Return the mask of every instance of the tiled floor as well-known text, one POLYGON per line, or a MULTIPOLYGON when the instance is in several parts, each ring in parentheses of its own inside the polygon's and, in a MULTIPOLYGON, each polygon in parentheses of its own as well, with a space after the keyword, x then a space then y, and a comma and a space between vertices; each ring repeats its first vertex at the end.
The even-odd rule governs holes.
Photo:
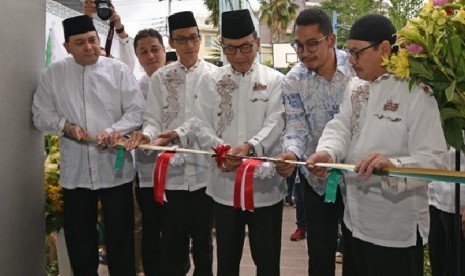
MULTIPOLYGON (((282 239, 281 262, 281 276, 302 276, 307 275, 307 256, 306 241, 303 240, 295 242, 289 240, 290 235, 295 229, 295 209, 290 206, 284 206, 282 239)), ((248 240, 246 240, 243 253, 243 257, 241 263, 241 276, 252 276, 256 275, 255 268, 250 252, 248 240)), ((100 266, 99 271, 99 276, 109 276, 108 272, 105 266, 100 266)), ((342 276, 342 266, 338 263, 336 266, 336 276, 342 276)), ((216 269, 216 255, 214 261, 214 272, 216 269)), ((189 275, 193 274, 192 268, 189 275)))

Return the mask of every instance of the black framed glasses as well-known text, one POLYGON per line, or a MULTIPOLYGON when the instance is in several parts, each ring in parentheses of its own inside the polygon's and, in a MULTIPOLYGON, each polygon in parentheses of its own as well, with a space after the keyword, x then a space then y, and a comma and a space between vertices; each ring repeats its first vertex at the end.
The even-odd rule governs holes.
POLYGON ((328 37, 328 35, 325 36, 319 39, 312 39, 308 40, 303 43, 296 41, 291 44, 297 54, 300 54, 304 52, 304 51, 306 47, 308 51, 312 53, 318 51, 319 43, 328 37))
POLYGON ((175 42, 182 45, 187 44, 188 41, 194 44, 200 41, 200 35, 192 35, 188 37, 184 36, 180 36, 172 39, 175 41, 175 42))
POLYGON ((248 43, 243 44, 238 46, 234 46, 230 45, 227 46, 223 44, 222 47, 223 50, 226 55, 234 55, 236 54, 238 49, 240 50, 240 52, 244 54, 252 52, 253 47, 255 40, 256 42, 256 37, 255 39, 248 43))
POLYGON ((370 45, 360 49, 355 50, 353 49, 349 49, 347 48, 343 50, 348 54, 349 54, 356 60, 358 60, 359 59, 361 54, 366 50, 373 47, 377 46, 381 43, 372 43, 370 45))

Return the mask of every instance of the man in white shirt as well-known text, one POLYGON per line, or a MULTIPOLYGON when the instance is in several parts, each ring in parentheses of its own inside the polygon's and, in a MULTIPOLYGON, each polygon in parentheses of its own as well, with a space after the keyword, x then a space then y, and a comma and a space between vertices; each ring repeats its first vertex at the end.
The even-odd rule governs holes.
POLYGON ((266 179, 254 178, 253 189, 254 212, 233 208, 233 194, 235 179, 235 172, 242 160, 233 156, 274 156, 281 152, 280 139, 284 126, 281 86, 282 74, 255 61, 260 45, 250 14, 247 9, 222 13, 222 47, 229 64, 209 73, 201 83, 199 97, 196 102, 197 134, 201 147, 207 149, 220 144, 229 144, 233 146, 229 153, 232 157, 226 157, 225 165, 221 170, 210 165, 212 177, 206 192, 213 197, 216 226, 217 254, 218 265, 217 276, 238 275, 243 248, 246 224, 253 259, 259 276, 267 276, 280 275, 281 230, 283 206, 283 201, 286 191, 286 185, 281 176, 275 175, 266 179))
POLYGON ((360 18, 352 25, 347 43, 348 51, 351 55, 350 61, 358 77, 349 82, 339 113, 327 124, 319 141, 315 152, 307 161, 307 168, 321 178, 326 176, 326 170, 313 166, 318 162, 342 162, 356 164, 355 173, 346 173, 344 181, 340 184, 345 206, 343 231, 345 248, 344 257, 344 266, 349 265, 356 270, 357 275, 423 275, 423 246, 427 241, 429 226, 429 219, 427 193, 427 182, 405 178, 373 176, 373 171, 388 167, 400 166, 432 168, 444 168, 438 155, 445 152, 446 146, 437 104, 432 94, 415 83, 409 92, 409 81, 399 79, 387 73, 386 68, 381 65, 382 59, 390 56, 395 39, 395 28, 389 19, 380 15, 367 15, 360 18))
MULTIPOLYGON (((212 275, 213 252, 211 232, 212 218, 212 198, 205 193, 208 177, 207 170, 208 158, 202 155, 190 154, 185 156, 184 164, 169 167, 165 188, 166 200, 161 208, 162 218, 162 275, 185 275, 189 270, 189 254, 190 238, 194 239, 192 251, 195 269, 194 275, 212 275)), ((216 67, 198 57, 200 44, 199 30, 192 12, 179 12, 168 17, 170 36, 169 43, 179 56, 179 60, 158 70, 152 77, 148 94, 147 108, 145 112, 143 132, 134 134, 128 144, 129 150, 140 143, 152 142, 158 145, 166 145, 166 139, 157 139, 159 135, 163 133, 177 137, 173 131, 168 131, 179 127, 187 120, 193 116, 193 107, 199 93, 199 86, 202 76, 216 67)), ((197 139, 190 134, 186 142, 188 147, 199 148, 197 139)))
MULTIPOLYGON (((301 61, 286 76, 283 82, 283 96, 286 113, 286 127, 283 137, 284 151, 278 158, 293 160, 305 160, 314 153, 319 139, 327 122, 331 120, 338 111, 343 98, 345 89, 347 84, 354 74, 349 61, 349 56, 343 51, 335 49, 336 36, 333 32, 330 19, 323 10, 316 8, 311 8, 301 12, 296 19, 294 29, 295 38, 294 47, 301 61)), ((338 220, 342 217, 343 203, 339 192, 335 203, 325 203, 325 185, 303 167, 298 167, 300 183, 297 187, 301 188, 305 213, 305 224, 307 231, 308 269, 309 275, 335 275, 335 263, 336 243, 338 232, 338 220)), ((290 176, 296 165, 284 163, 277 163, 277 171, 284 176, 290 176)))
POLYGON ((32 109, 35 126, 45 132, 66 134, 60 140, 61 163, 60 168, 60 178, 64 193, 64 226, 66 242, 74 275, 97 275, 98 262, 97 223, 97 200, 101 200, 103 209, 109 270, 112 275, 134 275, 134 238, 133 234, 134 222, 132 188, 133 170, 131 153, 124 154, 124 167, 115 171, 116 149, 106 147, 113 146, 120 137, 141 127, 144 102, 136 80, 129 68, 119 61, 99 56, 100 50, 99 39, 91 18, 85 15, 63 20, 65 39, 64 47, 73 56, 49 65, 45 72, 35 93, 32 109), (78 141, 87 136, 96 137, 99 145, 89 145, 78 141))
MULTIPOLYGON (((140 252, 143 266, 143 271, 145 276, 152 276, 161 274, 161 209, 154 199, 152 176, 154 163, 156 159, 157 153, 153 152, 149 154, 141 150, 135 150, 136 166, 135 193, 139 208, 142 214, 141 220, 142 228, 141 226, 142 235, 140 247, 135 248, 140 250, 136 255, 140 252)), ((165 65, 166 61, 166 55, 162 37, 159 32, 153 29, 143 29, 138 32, 134 39, 134 48, 137 59, 146 73, 139 81, 140 88, 144 96, 144 100, 147 100, 148 93, 151 77, 155 72, 165 65)))

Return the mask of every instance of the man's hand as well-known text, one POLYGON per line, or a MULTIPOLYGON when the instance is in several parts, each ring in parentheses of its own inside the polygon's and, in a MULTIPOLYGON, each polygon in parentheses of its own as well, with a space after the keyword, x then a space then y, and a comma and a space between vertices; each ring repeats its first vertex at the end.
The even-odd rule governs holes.
POLYGON ((166 146, 171 143, 173 142, 177 142, 179 141, 179 137, 177 133, 174 131, 169 130, 171 131, 166 131, 159 134, 156 139, 154 144, 157 146, 166 146))
POLYGON ((121 21, 121 17, 118 14, 114 8, 115 7, 110 7, 111 11, 112 11, 112 15, 109 20, 114 23, 114 27, 115 29, 119 29, 123 28, 123 25, 121 21))
POLYGON ((285 163, 284 160, 289 160, 296 161, 297 159, 296 155, 292 152, 291 151, 287 151, 287 152, 282 153, 275 157, 279 160, 276 164, 276 169, 277 173, 284 177, 288 177, 292 175, 292 174, 295 169, 296 165, 294 164, 285 163))
POLYGON ((225 168, 221 168, 223 172, 231 172, 236 171, 239 166, 241 165, 243 156, 246 156, 249 150, 249 144, 245 143, 236 146, 232 148, 231 149, 225 159, 225 168))
POLYGON ((103 149, 105 149, 107 147, 115 147, 117 142, 122 138, 122 136, 119 132, 115 131, 109 133, 105 131, 100 131, 102 132, 98 133, 96 138, 97 140, 97 145, 103 149))
POLYGON ((144 135, 142 131, 134 131, 130 136, 130 137, 125 143, 126 150, 130 151, 130 150, 134 149, 138 146, 142 144, 148 144, 150 141, 150 137, 146 135, 144 135))
POLYGON ((79 141, 86 137, 87 135, 86 131, 79 126, 77 125, 66 122, 63 128, 63 131, 65 135, 75 139, 75 140, 79 141))
POLYGON ((373 152, 366 155, 355 167, 355 172, 359 174, 358 175, 363 177, 364 180, 368 180, 368 179, 372 174, 374 170, 379 170, 388 167, 395 167, 395 166, 388 158, 381 154, 376 152, 373 152))
POLYGON ((310 156, 306 162, 307 169, 312 173, 318 177, 322 178, 326 178, 327 176, 327 170, 324 168, 316 167, 315 164, 318 163, 333 163, 333 160, 327 151, 319 151, 310 156))

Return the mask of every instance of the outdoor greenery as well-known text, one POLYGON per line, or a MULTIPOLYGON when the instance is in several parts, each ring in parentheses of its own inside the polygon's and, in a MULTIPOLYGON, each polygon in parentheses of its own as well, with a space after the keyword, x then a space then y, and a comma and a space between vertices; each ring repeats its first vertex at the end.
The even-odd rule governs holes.
POLYGON ((293 2, 288 0, 260 0, 260 21, 265 23, 271 30, 272 36, 271 43, 282 42, 286 42, 286 35, 288 26, 291 24, 296 17, 298 12, 299 6, 293 2))
POLYGON ((425 0, 390 0, 392 6, 388 10, 388 15, 391 20, 398 30, 399 29, 406 25, 407 21, 412 18, 416 16, 423 5, 425 0))
POLYGON ((398 39, 396 44, 400 48, 398 53, 392 55, 390 59, 385 59, 384 63, 389 71, 400 78, 408 78, 411 84, 416 83, 427 84, 424 88, 425 92, 432 92, 438 102, 441 113, 442 124, 447 143, 457 149, 465 149, 462 130, 465 126, 465 9, 465 0, 429 0, 423 7, 417 17, 410 19, 404 28, 398 31, 398 39))

